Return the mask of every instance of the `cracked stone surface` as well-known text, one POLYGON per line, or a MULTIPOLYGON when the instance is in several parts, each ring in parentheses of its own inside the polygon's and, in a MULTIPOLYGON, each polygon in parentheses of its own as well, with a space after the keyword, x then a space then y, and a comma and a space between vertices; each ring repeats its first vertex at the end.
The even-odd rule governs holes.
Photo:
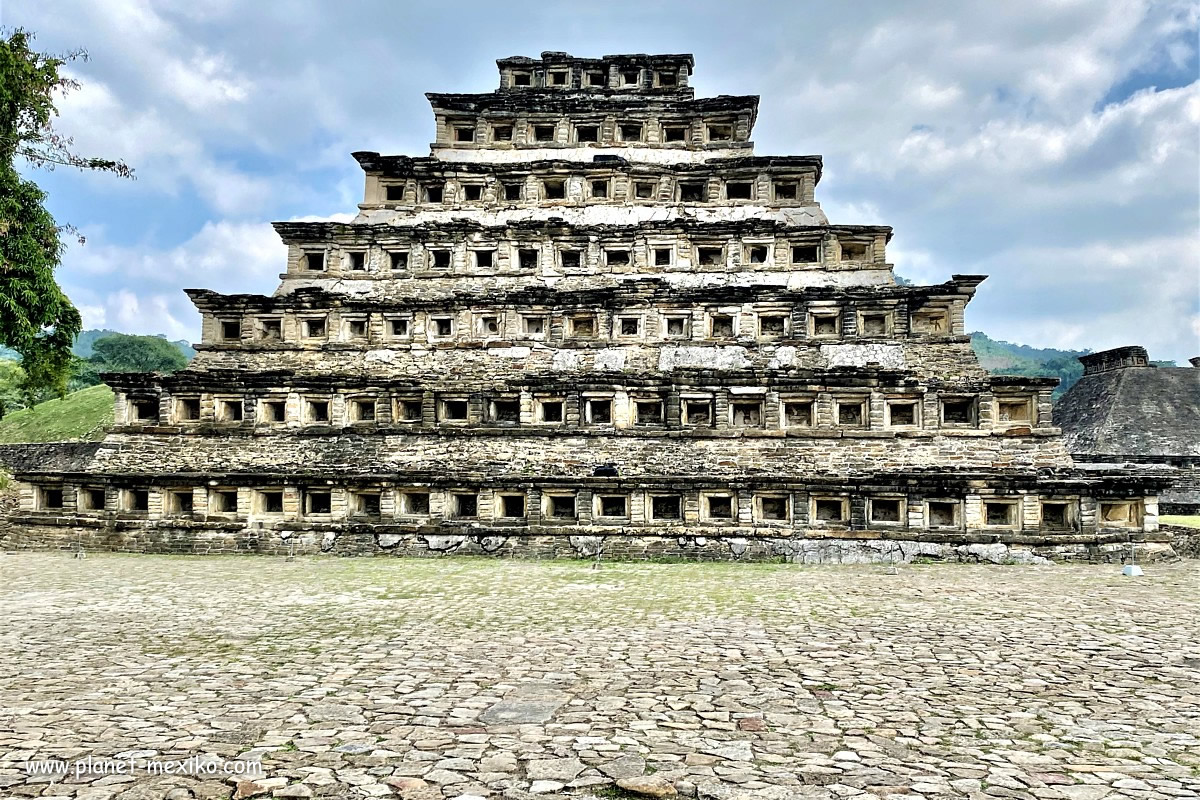
POLYGON ((1103 800, 1200 797, 1200 569, 1196 561, 1147 566, 1145 578, 1125 579, 1115 567, 950 565, 812 567, 758 564, 605 564, 444 559, 91 556, 81 561, 48 552, 0 555, 0 796, 111 800, 258 797, 397 797, 413 800, 680 796, 702 800, 780 800, 798 798, 1025 798, 1031 800, 1103 800), (261 759, 265 772, 251 779, 218 774, 30 776, 30 760, 189 759, 219 767, 261 759))

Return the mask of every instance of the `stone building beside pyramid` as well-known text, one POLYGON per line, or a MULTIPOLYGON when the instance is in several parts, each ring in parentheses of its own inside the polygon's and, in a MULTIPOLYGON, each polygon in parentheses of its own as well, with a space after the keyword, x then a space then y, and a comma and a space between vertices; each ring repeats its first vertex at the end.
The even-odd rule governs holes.
POLYGON ((755 156, 751 139, 759 105, 757 96, 693 97, 691 55, 612 55, 593 59, 548 52, 499 60, 499 89, 483 94, 429 94, 437 130, 429 157, 354 153, 365 175, 365 195, 353 222, 279 222, 288 257, 278 290, 270 296, 188 291, 204 319, 199 353, 187 370, 169 375, 111 374, 117 422, 103 443, 13 454, 23 495, 7 544, 189 552, 471 553, 854 561, 947 558, 1103 557, 1142 542, 1148 552, 1170 550, 1158 531, 1156 497, 1166 480, 1154 471, 1084 469, 1072 462, 1051 419, 1052 379, 990 376, 978 365, 965 332, 963 313, 984 276, 959 274, 936 286, 897 285, 887 255, 890 227, 829 222, 815 197, 823 166, 820 156, 755 156))

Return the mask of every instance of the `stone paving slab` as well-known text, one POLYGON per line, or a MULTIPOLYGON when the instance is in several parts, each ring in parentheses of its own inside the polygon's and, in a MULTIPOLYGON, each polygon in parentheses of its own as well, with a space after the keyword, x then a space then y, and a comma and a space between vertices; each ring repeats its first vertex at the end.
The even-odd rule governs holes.
POLYGON ((85 800, 280 797, 400 797, 408 800, 676 797, 710 800, 780 800, 784 798, 1023 798, 1081 800, 1200 797, 1200 563, 1149 566, 1143 579, 1122 578, 1117 567, 940 565, 848 567, 742 564, 590 564, 577 562, 219 557, 92 556, 81 561, 50 552, 0 555, 0 797, 58 797, 85 800), (72 773, 88 757, 131 761, 133 774, 72 773), (68 775, 30 775, 29 763, 49 759, 68 761, 68 775), (258 760, 265 772, 252 782, 221 772, 258 760), (146 774, 146 762, 188 763, 187 774, 146 774))

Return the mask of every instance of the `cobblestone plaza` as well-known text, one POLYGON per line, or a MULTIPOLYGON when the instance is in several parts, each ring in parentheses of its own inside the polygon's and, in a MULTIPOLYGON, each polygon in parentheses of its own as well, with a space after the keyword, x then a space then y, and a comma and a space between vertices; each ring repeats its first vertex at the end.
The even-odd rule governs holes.
POLYGON ((1193 562, 1149 566, 1144 579, 1123 579, 1117 566, 1008 566, 930 564, 849 567, 743 564, 520 562, 460 558, 441 560, 94 555, 80 562, 63 554, 25 553, 0 556, 0 797, 110 798, 348 797, 469 798, 696 796, 700 798, 1003 797, 1085 800, 1200 796, 1200 576, 1193 562), (29 777, 26 764, 34 760, 127 757, 262 761, 265 776, 257 783, 181 776, 29 777))

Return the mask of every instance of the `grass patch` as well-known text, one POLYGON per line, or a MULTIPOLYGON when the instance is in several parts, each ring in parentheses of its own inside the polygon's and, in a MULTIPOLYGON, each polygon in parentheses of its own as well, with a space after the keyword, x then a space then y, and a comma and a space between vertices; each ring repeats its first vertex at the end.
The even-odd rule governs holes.
POLYGON ((56 399, 44 402, 35 406, 10 413, 0 420, 0 443, 48 442, 70 440, 96 441, 102 438, 105 430, 113 421, 113 392, 106 385, 98 385, 70 393, 63 400, 56 399))
POLYGON ((1160 524, 1170 524, 1196 528, 1200 528, 1200 515, 1160 515, 1159 520, 1160 524))

